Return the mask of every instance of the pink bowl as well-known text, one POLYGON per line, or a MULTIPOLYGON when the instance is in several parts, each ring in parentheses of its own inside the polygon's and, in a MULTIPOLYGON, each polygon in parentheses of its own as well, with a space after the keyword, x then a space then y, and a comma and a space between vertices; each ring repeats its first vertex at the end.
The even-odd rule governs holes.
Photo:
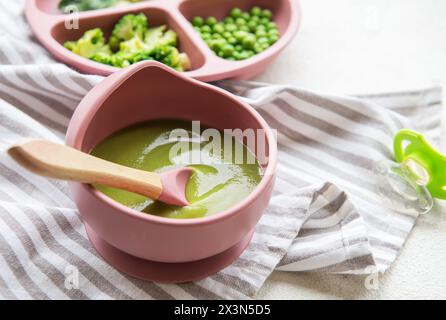
POLYGON ((37 38, 56 58, 82 72, 101 75, 108 75, 120 69, 92 61, 81 57, 64 48, 62 44, 66 41, 79 38, 86 30, 96 27, 102 28, 108 37, 112 28, 122 15, 134 12, 144 12, 149 18, 150 26, 165 24, 177 32, 180 40, 180 49, 188 54, 192 63, 192 70, 184 73, 189 76, 204 81, 213 81, 228 78, 249 78, 263 71, 293 38, 299 29, 301 18, 301 12, 298 0, 165 0, 152 0, 123 7, 83 12, 79 13, 79 29, 69 29, 65 27, 65 23, 69 16, 58 12, 57 5, 60 0, 28 0, 26 7, 26 17, 37 38), (246 10, 255 5, 258 5, 272 10, 281 35, 280 39, 271 47, 263 52, 243 61, 231 61, 220 58, 212 52, 194 29, 188 20, 197 15, 204 16, 212 15, 221 18, 225 16, 231 8, 236 7, 246 10))
POLYGON ((172 263, 196 261, 216 255, 236 245, 252 231, 268 204, 274 184, 277 152, 274 136, 261 116, 247 104, 240 101, 228 92, 185 76, 157 62, 141 62, 114 74, 97 85, 83 100, 76 110, 70 123, 66 140, 66 144, 88 153, 97 143, 118 130, 133 124, 154 119, 167 119, 200 120, 204 125, 222 130, 238 128, 244 130, 248 128, 265 130, 266 152, 268 160, 264 166, 264 176, 259 184, 249 197, 231 209, 208 217, 184 220, 169 219, 141 213, 121 205, 99 192, 89 185, 71 182, 70 187, 75 201, 85 224, 107 243, 128 254, 147 260, 172 263))

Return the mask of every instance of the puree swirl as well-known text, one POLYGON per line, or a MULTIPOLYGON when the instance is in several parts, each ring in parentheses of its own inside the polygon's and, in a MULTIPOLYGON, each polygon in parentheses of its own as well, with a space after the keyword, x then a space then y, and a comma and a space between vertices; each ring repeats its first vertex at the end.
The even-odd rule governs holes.
POLYGON ((110 136, 100 143, 92 150, 91 154, 100 158, 123 165, 143 170, 159 172, 185 166, 192 167, 194 171, 186 186, 186 197, 191 205, 183 207, 168 205, 131 192, 99 185, 94 185, 98 190, 118 202, 133 209, 146 213, 163 217, 183 219, 205 217, 229 209, 244 199, 251 193, 261 180, 261 168, 250 151, 242 144, 231 137, 221 133, 220 150, 210 148, 210 142, 197 140, 197 134, 193 134, 191 122, 172 120, 158 120, 143 123, 126 128, 110 136), (187 136, 182 136, 181 142, 170 140, 171 131, 181 129, 187 136), (237 150, 244 150, 241 158, 235 156, 237 150), (232 142, 229 146, 224 143, 225 138, 232 142))

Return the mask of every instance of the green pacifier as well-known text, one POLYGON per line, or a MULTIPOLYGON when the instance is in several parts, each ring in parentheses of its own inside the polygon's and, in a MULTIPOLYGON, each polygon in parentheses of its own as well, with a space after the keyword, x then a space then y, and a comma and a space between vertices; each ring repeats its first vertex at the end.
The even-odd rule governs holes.
POLYGON ((446 199, 446 157, 435 149, 424 137, 423 135, 415 131, 407 129, 402 129, 394 136, 394 148, 395 158, 397 163, 390 161, 381 161, 375 164, 374 171, 377 177, 377 191, 386 202, 394 209, 401 212, 422 214, 428 212, 433 206, 433 198, 446 199))

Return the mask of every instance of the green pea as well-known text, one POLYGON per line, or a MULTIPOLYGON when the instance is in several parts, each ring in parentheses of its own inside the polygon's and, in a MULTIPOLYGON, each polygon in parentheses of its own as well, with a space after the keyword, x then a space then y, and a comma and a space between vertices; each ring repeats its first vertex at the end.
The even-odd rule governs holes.
POLYGON ((269 38, 265 36, 261 37, 260 36, 257 40, 257 42, 258 44, 269 43, 269 38))
POLYGON ((255 34, 257 37, 265 37, 267 34, 267 32, 263 29, 258 29, 255 34))
POLYGON ((255 53, 259 53, 263 51, 264 51, 264 50, 261 44, 257 43, 254 45, 254 49, 255 53))
POLYGON ((213 39, 222 39, 223 38, 221 34, 217 33, 213 33, 212 36, 213 39))
POLYGON ((270 43, 263 43, 259 45, 262 47, 263 51, 269 48, 271 45, 270 43))
POLYGON ((254 44, 255 44, 256 40, 255 36, 251 34, 250 34, 246 36, 245 37, 242 42, 244 48, 249 49, 253 48, 254 44))
POLYGON ((255 32, 257 27, 257 23, 254 21, 249 21, 248 24, 247 24, 251 32, 255 32))
POLYGON ((235 22, 234 18, 233 18, 229 16, 225 18, 224 21, 225 24, 233 24, 235 22))
POLYGON ((278 41, 279 37, 280 36, 274 35, 270 35, 269 38, 269 42, 271 45, 278 41))
POLYGON ((231 32, 227 31, 226 31, 222 33, 223 37, 226 39, 232 38, 233 36, 231 32))
POLYGON ((257 23, 260 21, 260 17, 258 16, 252 16, 250 20, 251 21, 253 21, 257 23))
POLYGON ((231 32, 233 32, 237 30, 238 29, 236 25, 234 24, 227 24, 225 27, 226 31, 231 32))
POLYGON ((229 57, 233 55, 234 51, 234 47, 230 44, 225 44, 222 48, 222 50, 224 54, 225 57, 229 57))
POLYGON ((236 31, 235 33, 234 31, 234 36, 238 42, 242 42, 244 38, 248 35, 248 33, 244 31, 236 31))
POLYGON ((192 23, 193 25, 197 27, 201 27, 204 23, 204 21, 202 17, 197 16, 193 18, 192 23))
POLYGON ((223 50, 219 50, 221 51, 218 51, 217 55, 220 57, 224 58, 225 54, 224 54, 223 50))
POLYGON ((239 30, 241 31, 248 32, 250 31, 249 27, 246 25, 241 25, 243 26, 239 26, 239 30))
POLYGON ((240 60, 240 53, 236 51, 235 51, 233 55, 234 59, 236 60, 240 60))
POLYGON ((247 21, 250 20, 250 14, 247 12, 243 12, 241 17, 247 21))
POLYGON ((262 9, 260 7, 256 6, 255 6, 253 7, 252 7, 250 11, 252 16, 260 16, 262 13, 262 9))
POLYGON ((230 16, 235 19, 239 17, 241 17, 242 13, 243 13, 241 9, 239 8, 233 8, 230 13, 230 16))
POLYGON ((214 32, 219 33, 221 34, 225 32, 225 28, 223 24, 222 23, 218 23, 214 25, 213 26, 212 28, 214 32))
POLYGON ((202 39, 207 40, 207 39, 211 39, 211 34, 209 33, 205 33, 201 34, 202 39))
POLYGON ((211 30, 210 26, 206 25, 205 25, 201 27, 201 33, 210 33, 211 31, 211 30))
POLYGON ((261 24, 258 24, 256 30, 256 31, 261 30, 266 30, 266 29, 265 25, 261 24))
POLYGON ((227 38, 227 42, 233 45, 235 45, 237 43, 237 39, 234 37, 229 37, 231 38, 227 38))
POLYGON ((261 25, 262 24, 266 27, 270 22, 271 21, 267 18, 261 18, 260 21, 261 25))
POLYGON ((218 22, 216 18, 211 16, 206 19, 206 23, 208 26, 212 26, 216 24, 218 22))
POLYGON ((277 29, 277 24, 274 22, 269 22, 266 26, 267 29, 277 29))
POLYGON ((237 60, 233 57, 227 57, 226 60, 233 61, 237 60))
POLYGON ((265 9, 261 11, 263 12, 262 13, 261 16, 265 18, 271 19, 272 17, 272 12, 270 10, 266 9, 265 9))
POLYGON ((194 29, 198 32, 200 33, 201 32, 201 28, 197 26, 194 26, 194 29))
POLYGON ((268 35, 274 35, 278 36, 279 35, 279 31, 276 29, 271 29, 268 31, 268 35))
POLYGON ((239 60, 249 59, 247 58, 251 57, 252 53, 251 55, 251 51, 243 51, 239 53, 239 60))
POLYGON ((210 44, 211 49, 217 52, 221 50, 221 48, 225 45, 225 41, 222 39, 214 39, 212 40, 211 41, 211 46, 210 44))
POLYGON ((235 20, 235 24, 239 26, 247 25, 246 24, 246 20, 242 18, 238 18, 235 20))

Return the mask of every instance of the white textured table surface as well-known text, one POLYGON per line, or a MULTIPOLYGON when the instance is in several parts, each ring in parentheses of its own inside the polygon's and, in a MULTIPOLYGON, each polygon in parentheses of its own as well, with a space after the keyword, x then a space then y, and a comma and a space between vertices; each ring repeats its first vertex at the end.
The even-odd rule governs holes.
MULTIPOLYGON (((311 89, 339 93, 357 94, 420 88, 433 85, 441 85, 446 89, 446 1, 440 0, 336 0, 302 0, 303 21, 300 33, 274 64, 256 80, 273 83, 290 84, 311 89)), ((269 278, 257 297, 261 299, 338 299, 342 298, 357 299, 446 299, 446 210, 437 210, 420 218, 397 260, 387 273, 379 278, 379 290, 366 290, 363 277, 305 273, 292 273, 276 272, 269 278)), ((442 140, 442 149, 446 151, 446 139, 442 140)))

